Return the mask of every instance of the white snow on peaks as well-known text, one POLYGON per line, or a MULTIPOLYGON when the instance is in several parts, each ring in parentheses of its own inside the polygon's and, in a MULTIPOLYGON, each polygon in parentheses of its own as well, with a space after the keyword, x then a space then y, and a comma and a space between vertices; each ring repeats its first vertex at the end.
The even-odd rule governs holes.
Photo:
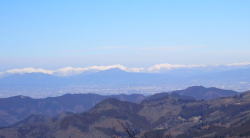
POLYGON ((189 65, 181 64, 157 64, 152 66, 146 67, 135 67, 137 68, 131 67, 127 67, 123 65, 117 64, 118 65, 98 66, 78 67, 66 67, 53 70, 44 69, 40 68, 34 68, 30 67, 28 68, 12 69, 1 72, 0 71, 0 76, 2 76, 8 74, 16 74, 35 73, 40 73, 52 75, 65 76, 73 75, 82 73, 87 72, 95 72, 108 70, 113 69, 119 69, 123 71, 130 72, 149 72, 147 73, 153 72, 151 73, 166 71, 166 70, 183 69, 195 68, 214 67, 222 66, 227 67, 234 67, 249 66, 250 64, 250 62, 242 62, 240 63, 236 63, 220 65, 209 65, 193 64, 189 65))

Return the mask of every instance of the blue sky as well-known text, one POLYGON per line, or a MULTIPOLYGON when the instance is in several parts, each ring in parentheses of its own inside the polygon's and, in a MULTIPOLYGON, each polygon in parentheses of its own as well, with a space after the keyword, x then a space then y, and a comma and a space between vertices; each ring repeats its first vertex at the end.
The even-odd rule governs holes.
POLYGON ((80 66, 101 65, 122 64, 128 66, 147 66, 160 63, 181 64, 223 64, 239 62, 250 62, 250 1, 246 0, 148 0, 73 0, 69 1, 59 0, 45 0, 41 1, 17 0, 0 0, 0 59, 1 69, 17 67, 38 67, 53 68, 67 66, 80 66))

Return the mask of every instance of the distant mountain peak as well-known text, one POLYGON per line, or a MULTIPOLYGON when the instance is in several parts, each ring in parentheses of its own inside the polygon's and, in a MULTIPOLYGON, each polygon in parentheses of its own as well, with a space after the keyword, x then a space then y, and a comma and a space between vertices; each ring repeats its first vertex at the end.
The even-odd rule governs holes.
MULTIPOLYGON (((18 99, 22 100, 29 99, 33 99, 31 97, 20 95, 17 96, 9 97, 11 99, 18 99)), ((7 98, 1 98, 4 99, 9 99, 7 98)))
POLYGON ((22 99, 30 99, 30 97, 21 95, 18 95, 20 96, 16 96, 22 99))
POLYGON ((123 73, 127 72, 127 71, 117 68, 113 68, 111 69, 100 71, 100 73, 123 73))
POLYGON ((201 85, 199 86, 192 86, 185 89, 207 89, 207 88, 201 85))

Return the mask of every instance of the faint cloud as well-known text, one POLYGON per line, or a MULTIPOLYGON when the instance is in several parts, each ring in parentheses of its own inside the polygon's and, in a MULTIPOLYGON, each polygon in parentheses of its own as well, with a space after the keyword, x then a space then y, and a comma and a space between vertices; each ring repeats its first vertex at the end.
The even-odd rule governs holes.
POLYGON ((240 63, 235 63, 227 64, 227 66, 245 66, 250 65, 250 62, 238 62, 240 63))

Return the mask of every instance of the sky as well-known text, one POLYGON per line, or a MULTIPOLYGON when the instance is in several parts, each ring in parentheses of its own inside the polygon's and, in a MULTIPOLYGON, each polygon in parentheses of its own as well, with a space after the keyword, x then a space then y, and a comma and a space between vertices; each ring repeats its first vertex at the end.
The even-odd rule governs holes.
POLYGON ((183 64, 187 65, 200 64, 224 64, 246 62, 250 62, 250 1, 246 0, 156 0, 60 0, 45 0, 41 1, 25 0, 0 0, 0 70, 24 67, 55 68, 70 66, 77 67, 99 65, 110 65, 119 64, 131 67, 141 67, 164 63, 173 64, 183 64))

